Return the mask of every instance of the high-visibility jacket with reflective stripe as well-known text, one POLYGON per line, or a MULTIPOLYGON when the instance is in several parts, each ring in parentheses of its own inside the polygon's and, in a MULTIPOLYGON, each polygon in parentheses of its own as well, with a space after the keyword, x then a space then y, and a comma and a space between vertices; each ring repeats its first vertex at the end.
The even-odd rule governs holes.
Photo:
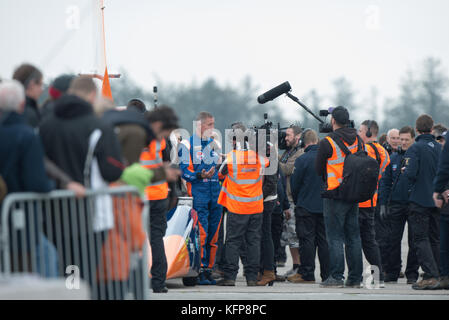
POLYGON ((262 189, 263 179, 263 169, 269 165, 268 159, 257 155, 255 151, 239 150, 234 150, 227 155, 227 161, 228 173, 223 184, 218 200, 218 203, 226 207, 230 212, 238 214, 255 214, 263 212, 263 193, 262 189))
MULTIPOLYGON (((140 162, 142 166, 148 169, 153 169, 161 167, 163 165, 162 152, 166 147, 166 143, 165 139, 158 141, 155 138, 150 144, 141 154, 140 158, 140 162)), ((161 181, 149 185, 146 187, 145 192, 148 200, 161 200, 167 198, 168 194, 168 183, 165 181, 161 181)))
MULTIPOLYGON (((326 138, 329 142, 332 147, 333 152, 332 153, 332 157, 328 158, 327 165, 326 170, 327 168, 327 190, 333 190, 340 186, 343 179, 343 173, 344 163, 346 155, 341 149, 334 141, 331 137, 327 136, 326 138)), ((343 141, 351 153, 357 152, 358 144, 358 138, 356 138, 356 141, 351 145, 343 141)))
MULTIPOLYGON (((389 164, 390 162, 390 158, 388 153, 379 143, 375 142, 372 144, 374 144, 378 151, 380 156, 380 162, 379 178, 379 182, 385 169, 389 164)), ((376 207, 377 203, 378 195, 378 189, 376 189, 376 191, 372 199, 361 203, 360 202, 359 207, 363 208, 376 207)), ((370 157, 377 160, 375 151, 371 145, 367 144, 365 144, 365 149, 370 157)))

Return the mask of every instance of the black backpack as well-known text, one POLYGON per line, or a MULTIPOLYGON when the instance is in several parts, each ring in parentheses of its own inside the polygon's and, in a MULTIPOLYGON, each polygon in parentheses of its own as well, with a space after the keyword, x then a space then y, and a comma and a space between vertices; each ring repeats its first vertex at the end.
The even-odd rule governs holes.
MULTIPOLYGON (((349 202, 354 202, 358 203, 370 200, 374 195, 377 189, 379 172, 379 162, 368 155, 361 142, 361 138, 357 135, 358 147, 357 145, 358 151, 352 154, 339 136, 334 135, 333 140, 339 147, 346 156, 344 162, 343 179, 340 185, 334 192, 334 198, 349 202)), ((374 147, 376 154, 376 159, 378 154, 377 148, 374 147)))

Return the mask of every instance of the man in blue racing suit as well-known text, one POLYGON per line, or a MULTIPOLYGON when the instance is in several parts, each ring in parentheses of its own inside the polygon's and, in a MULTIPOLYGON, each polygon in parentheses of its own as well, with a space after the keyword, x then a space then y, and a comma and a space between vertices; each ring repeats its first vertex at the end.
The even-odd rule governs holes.
POLYGON ((182 141, 180 145, 178 156, 181 161, 180 166, 182 173, 182 177, 186 182, 189 195, 193 197, 193 208, 197 211, 198 215, 200 231, 201 251, 201 268, 198 280, 198 284, 203 285, 215 285, 216 281, 212 278, 211 271, 214 265, 216 256, 218 236, 222 215, 222 206, 217 203, 218 198, 221 188, 219 182, 218 171, 216 167, 219 163, 220 157, 216 150, 218 145, 211 137, 212 130, 214 129, 214 118, 209 112, 201 112, 196 119, 196 133, 187 141, 182 141))

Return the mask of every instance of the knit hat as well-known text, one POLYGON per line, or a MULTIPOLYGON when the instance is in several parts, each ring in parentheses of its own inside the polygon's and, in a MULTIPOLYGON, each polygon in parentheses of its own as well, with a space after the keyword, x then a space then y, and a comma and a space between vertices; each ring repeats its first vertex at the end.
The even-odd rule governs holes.
POLYGON ((145 189, 149 184, 154 174, 152 170, 149 170, 143 167, 139 163, 135 163, 124 170, 120 179, 124 182, 129 185, 134 186, 138 189, 142 196, 144 195, 145 189))
POLYGON ((349 123, 349 113, 347 109, 341 106, 339 106, 332 110, 331 114, 334 119, 338 124, 345 125, 349 123))
POLYGON ((67 74, 59 76, 55 79, 49 88, 49 93, 52 98, 56 100, 57 99, 61 96, 67 92, 72 81, 75 77, 74 75, 67 74))

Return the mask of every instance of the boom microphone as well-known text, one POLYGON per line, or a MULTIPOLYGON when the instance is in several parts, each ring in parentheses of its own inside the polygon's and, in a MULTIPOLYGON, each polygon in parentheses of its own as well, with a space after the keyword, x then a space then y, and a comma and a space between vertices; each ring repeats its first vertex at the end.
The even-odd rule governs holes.
POLYGON ((283 94, 288 93, 291 89, 291 87, 288 81, 266 92, 258 97, 257 100, 260 104, 263 104, 269 101, 271 101, 283 94))

